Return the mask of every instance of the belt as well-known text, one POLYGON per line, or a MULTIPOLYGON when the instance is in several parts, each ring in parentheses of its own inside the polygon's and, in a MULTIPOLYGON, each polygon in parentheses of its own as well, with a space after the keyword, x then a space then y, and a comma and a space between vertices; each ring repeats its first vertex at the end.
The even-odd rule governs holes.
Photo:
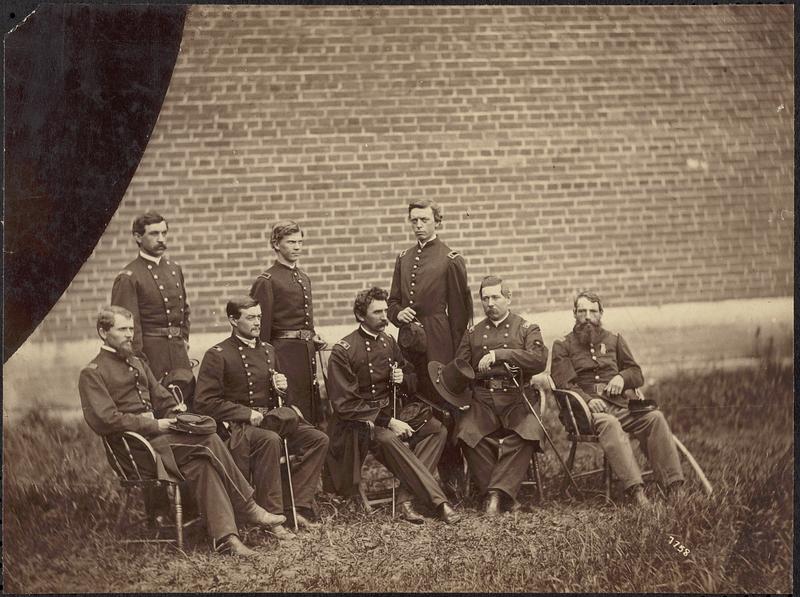
POLYGON ((277 331, 272 333, 272 339, 300 339, 309 341, 313 339, 314 333, 310 330, 301 329, 303 330, 295 330, 277 331))
POLYGON ((512 382, 506 379, 500 378, 487 378, 483 379, 477 380, 477 384, 487 389, 517 389, 517 386, 512 382))
POLYGON ((142 336, 165 337, 169 338, 181 336, 181 328, 177 326, 170 326, 168 327, 161 327, 149 328, 142 331, 142 336))

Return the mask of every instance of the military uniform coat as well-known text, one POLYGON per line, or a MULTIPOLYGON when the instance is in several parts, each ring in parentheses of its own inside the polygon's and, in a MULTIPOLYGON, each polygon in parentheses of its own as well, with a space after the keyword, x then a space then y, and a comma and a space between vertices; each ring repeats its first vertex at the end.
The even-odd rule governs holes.
POLYGON ((436 237, 420 248, 419 243, 399 254, 396 260, 388 303, 388 315, 391 322, 398 327, 402 325, 397 318, 398 312, 407 307, 412 307, 425 330, 427 338, 427 359, 416 369, 422 384, 427 377, 427 362, 434 360, 444 363, 451 361, 472 316, 473 305, 467 282, 466 266, 463 257, 436 237))
POLYGON ((119 273, 114 282, 111 295, 111 304, 125 308, 133 314, 135 326, 133 344, 136 353, 146 358, 153 373, 160 382, 168 372, 178 369, 192 370, 184 342, 189 340, 190 310, 185 289, 183 273, 179 265, 162 256, 158 265, 140 255, 119 273))
POLYGON ((547 361, 548 351, 544 345, 539 327, 528 322, 515 313, 509 313, 506 319, 497 326, 487 318, 468 330, 455 355, 471 364, 476 373, 476 381, 473 385, 473 401, 469 410, 460 416, 457 426, 457 437, 473 449, 484 437, 501 428, 513 431, 526 440, 541 441, 544 437, 542 428, 530 412, 519 391, 513 387, 510 377, 502 363, 516 365, 522 369, 523 381, 545 369, 547 361), (485 374, 478 371, 478 362, 492 349, 495 353, 495 362, 485 374), (484 380, 494 380, 507 386, 494 389, 484 387, 484 380))
POLYGON ((640 387, 644 382, 642 371, 636 362, 625 340, 618 334, 603 330, 599 342, 589 347, 581 345, 573 332, 554 342, 551 369, 551 377, 558 388, 578 391, 587 402, 593 398, 601 398, 622 408, 627 408, 627 397, 624 392, 640 387), (617 396, 601 395, 596 391, 596 384, 607 384, 618 373, 624 380, 623 393, 617 396))
POLYGON ((251 287, 250 296, 258 302, 262 310, 262 326, 260 336, 261 341, 272 344, 277 354, 279 368, 289 379, 288 393, 292 403, 302 411, 305 418, 314 424, 324 419, 315 385, 315 345, 310 339, 278 338, 278 332, 306 330, 314 336, 313 306, 310 277, 299 267, 291 268, 275 260, 272 266, 260 275, 251 287))

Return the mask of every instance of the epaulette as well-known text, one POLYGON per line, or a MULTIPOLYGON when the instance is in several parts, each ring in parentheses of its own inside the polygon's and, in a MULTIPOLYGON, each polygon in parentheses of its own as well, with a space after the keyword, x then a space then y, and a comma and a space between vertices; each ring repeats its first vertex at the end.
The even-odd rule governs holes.
POLYGON ((123 275, 132 276, 134 271, 127 269, 119 272, 118 276, 123 275))
POLYGON ((271 275, 270 273, 265 271, 258 276, 258 278, 263 278, 267 280, 269 280, 271 279, 271 275))
POLYGON ((460 255, 457 251, 450 251, 452 252, 448 253, 448 258, 452 259, 451 260, 460 255))
POLYGON ((342 346, 345 350, 349 350, 350 348, 350 344, 344 340, 343 339, 338 341, 337 340, 336 344, 342 346))
POLYGON ((528 329, 529 328, 531 324, 528 321, 524 320, 523 321, 520 328, 524 329, 528 329))
POLYGON ((97 363, 93 362, 91 362, 85 367, 88 369, 97 369, 98 367, 97 363))
POLYGON ((404 257, 408 250, 409 249, 404 249, 406 250, 401 251, 399 255, 400 258, 404 257))
POLYGON ((217 345, 215 346, 213 346, 212 349, 217 351, 218 352, 222 352, 223 350, 223 348, 221 346, 217 345))

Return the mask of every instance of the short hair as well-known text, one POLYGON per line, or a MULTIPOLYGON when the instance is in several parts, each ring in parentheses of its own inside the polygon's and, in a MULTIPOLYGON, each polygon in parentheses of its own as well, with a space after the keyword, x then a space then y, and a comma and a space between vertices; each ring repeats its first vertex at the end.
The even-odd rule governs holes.
POLYGON ((410 202, 408 206, 409 217, 411 211, 416 208, 421 209, 431 208, 435 222, 440 223, 443 218, 442 210, 438 203, 429 199, 419 199, 410 202))
POLYGON ((503 279, 498 276, 494 275, 488 275, 482 279, 479 289, 479 297, 482 298, 482 291, 484 287, 490 287, 500 285, 501 289, 501 294, 508 299, 512 298, 511 297, 511 291, 508 286, 508 285, 504 283, 503 279))
MULTIPOLYGON (((147 225, 156 224, 162 222, 166 222, 165 218, 155 211, 150 211, 138 216, 133 220, 132 229, 132 233, 141 235, 145 233, 146 227, 147 225)), ((168 229, 168 222, 167 227, 168 229)))
POLYGON ((243 310, 258 306, 258 301, 248 295, 247 297, 242 297, 235 299, 229 300, 226 305, 226 312, 227 316, 238 320, 240 317, 243 310))
POLYGON ((599 310, 601 314, 603 312, 603 308, 600 296, 593 291, 589 290, 580 290, 576 295, 573 302, 573 313, 577 312, 577 304, 580 298, 585 298, 591 302, 599 304, 599 310))
POLYGON ((101 329, 106 332, 114 326, 115 320, 115 316, 119 315, 129 319, 133 319, 133 314, 128 310, 120 306, 112 305, 106 305, 101 308, 97 316, 96 323, 97 332, 99 333, 101 329))
POLYGON ((285 237, 299 232, 304 237, 304 233, 297 223, 291 220, 285 220, 276 223, 272 228, 271 233, 270 243, 273 248, 285 237))
POLYGON ((357 294, 354 302, 353 311, 357 320, 359 320, 359 316, 365 317, 369 304, 375 301, 386 301, 388 297, 388 292, 380 287, 373 287, 362 291, 357 294))

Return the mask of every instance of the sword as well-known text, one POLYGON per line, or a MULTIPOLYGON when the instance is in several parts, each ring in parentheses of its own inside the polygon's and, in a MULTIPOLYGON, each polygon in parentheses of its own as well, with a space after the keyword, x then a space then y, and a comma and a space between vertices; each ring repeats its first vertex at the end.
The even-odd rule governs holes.
MULTIPOLYGON (((293 525, 296 533, 298 530, 297 513, 294 493, 293 488, 290 460, 290 456, 288 447, 288 443, 285 437, 282 438, 287 472, 287 478, 289 486, 290 499, 293 518, 293 525)), ((284 406, 280 391, 275 388, 277 404, 279 408, 284 406)), ((271 375, 274 376, 275 371, 271 369, 270 371, 271 375)), ((274 387, 274 378, 273 376, 273 385, 274 387)))
MULTIPOLYGON (((392 418, 396 418, 397 384, 394 383, 394 372, 397 368, 398 365, 396 361, 390 365, 390 382, 392 386, 392 418)), ((392 483, 392 518, 395 518, 396 510, 396 491, 395 482, 393 478, 392 483)))
POLYGON ((504 362, 503 365, 511 376, 511 378, 515 385, 520 391, 523 398, 528 408, 534 416, 542 429, 546 438, 571 482, 574 487, 581 493, 583 492, 577 484, 565 462, 556 448, 554 443, 543 423, 541 419, 534 409, 523 389, 516 378, 516 373, 521 371, 519 367, 512 368, 509 364, 504 362))

